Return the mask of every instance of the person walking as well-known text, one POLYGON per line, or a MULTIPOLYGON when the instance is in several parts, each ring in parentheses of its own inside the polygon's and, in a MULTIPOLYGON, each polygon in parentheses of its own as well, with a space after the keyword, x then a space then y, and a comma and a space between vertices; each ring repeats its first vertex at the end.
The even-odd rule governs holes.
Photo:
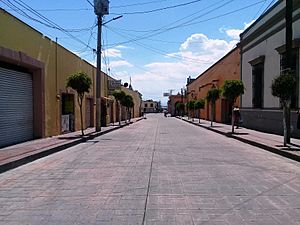
POLYGON ((239 128, 240 120, 240 111, 238 107, 237 107, 233 109, 234 115, 234 122, 236 126, 236 130, 237 129, 239 128))

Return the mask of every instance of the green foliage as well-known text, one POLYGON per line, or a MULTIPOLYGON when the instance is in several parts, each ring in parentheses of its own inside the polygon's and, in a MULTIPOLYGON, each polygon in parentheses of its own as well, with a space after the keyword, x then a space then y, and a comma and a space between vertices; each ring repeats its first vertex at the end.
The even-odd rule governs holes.
POLYGON ((73 89, 77 92, 78 96, 78 101, 80 108, 81 127, 82 135, 84 135, 83 127, 83 123, 82 106, 84 95, 86 91, 88 93, 90 88, 92 84, 92 81, 90 77, 84 72, 76 72, 78 73, 71 74, 67 79, 67 87, 69 87, 73 89))
POLYGON ((124 97, 125 99, 126 93, 123 91, 119 90, 115 90, 112 94, 115 98, 116 100, 121 102, 124 97))
POLYGON ((190 109, 194 109, 195 103, 195 102, 196 101, 192 100, 188 102, 187 103, 187 108, 190 109))
POLYGON ((205 106, 205 100, 204 99, 201 99, 197 100, 194 104, 195 109, 203 109, 205 106))
POLYGON ((280 98, 281 101, 285 101, 290 100, 294 93, 295 93, 296 85, 296 79, 294 74, 288 73, 289 74, 284 74, 276 77, 273 81, 271 87, 272 91, 272 95, 276 97, 280 98))
POLYGON ((92 84, 92 81, 90 77, 84 72, 76 72, 78 73, 71 74, 67 79, 67 87, 69 87, 75 90, 82 99, 86 91, 88 93, 90 88, 92 84))
POLYGON ((126 95, 122 98, 121 103, 124 107, 131 108, 135 105, 134 104, 133 99, 131 95, 128 95, 124 94, 126 95))
POLYGON ((221 93, 220 89, 214 87, 210 89, 207 93, 207 94, 206 98, 208 102, 210 102, 214 103, 218 98, 219 100, 220 95, 220 91, 221 93))
POLYGON ((222 91, 222 96, 226 98, 228 100, 233 103, 235 103, 236 99, 241 95, 244 94, 244 90, 245 88, 243 82, 240 80, 225 80, 225 81, 221 89, 222 91))
POLYGON ((184 103, 180 102, 178 102, 175 104, 175 108, 178 110, 183 110, 185 106, 184 103))

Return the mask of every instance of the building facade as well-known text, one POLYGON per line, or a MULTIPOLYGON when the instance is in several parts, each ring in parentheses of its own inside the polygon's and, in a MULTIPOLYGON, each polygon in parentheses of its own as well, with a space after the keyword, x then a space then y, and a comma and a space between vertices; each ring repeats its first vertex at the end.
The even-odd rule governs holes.
POLYGON ((142 101, 142 107, 141 107, 144 113, 157 113, 158 111, 158 103, 157 101, 149 100, 145 100, 147 101, 142 101))
MULTIPOLYGON (((241 39, 240 45, 241 51, 241 78, 245 85, 245 93, 242 97, 241 106, 241 113, 243 117, 244 126, 249 128, 272 133, 283 134, 282 116, 282 112, 279 99, 273 96, 271 92, 271 84, 275 77, 280 75, 284 69, 285 53, 285 1, 280 0, 239 36, 241 39)), ((292 68, 295 72, 297 81, 297 85, 296 96, 292 99, 291 130, 292 136, 300 137, 300 133, 296 126, 297 116, 296 111, 299 107, 300 100, 299 95, 299 58, 300 36, 300 1, 293 0, 293 32, 292 36, 293 40, 293 50, 292 54, 293 60, 292 68)))
MULTIPOLYGON (((95 126, 95 108, 96 104, 95 93, 96 68, 92 65, 39 32, 4 10, 0 8, 0 87, 1 91, 0 104, 0 147, 9 145, 33 139, 52 136, 67 132, 75 131, 80 129, 80 110, 77 101, 77 95, 75 91, 66 87, 66 81, 68 76, 73 73, 80 71, 86 72, 93 82, 90 92, 86 94, 83 104, 84 128, 95 126)), ((107 85, 111 77, 102 72, 101 75, 101 112, 101 121, 102 127, 117 120, 116 115, 116 104, 112 96, 109 96, 107 85)), ((137 92, 129 90, 135 100, 136 107, 139 108, 140 95, 137 92)), ((135 109, 133 116, 139 116, 138 110, 135 109)))
POLYGON ((173 116, 180 116, 185 114, 186 110, 186 104, 187 100, 185 94, 186 93, 178 93, 175 95, 171 95, 169 96, 168 105, 168 113, 172 114, 170 115, 173 116), (175 106, 180 103, 182 103, 184 107, 184 108, 181 109, 175 106))
MULTIPOLYGON (((192 80, 188 79, 187 86, 187 101, 202 99, 205 99, 209 90, 214 86, 218 88, 221 88, 225 80, 240 80, 240 61, 239 48, 236 47, 227 54, 195 79, 192 80)), ((218 122, 227 123, 231 123, 231 106, 227 100, 220 96, 220 99, 216 100, 216 105, 215 116, 214 120, 218 122)), ((205 119, 210 120, 211 112, 211 107, 206 100, 205 108, 201 110, 201 118, 205 119)), ((196 111, 195 116, 198 117, 199 111, 196 111)), ((236 103, 236 106, 239 106, 239 98, 236 103)))

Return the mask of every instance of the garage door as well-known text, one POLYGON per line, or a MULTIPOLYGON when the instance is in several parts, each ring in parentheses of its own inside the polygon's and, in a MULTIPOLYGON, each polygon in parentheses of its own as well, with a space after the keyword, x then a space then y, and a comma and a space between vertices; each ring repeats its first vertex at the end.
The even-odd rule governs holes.
POLYGON ((3 68, 0 68, 0 148, 6 146, 21 142, 33 139, 33 98, 32 75, 30 74, 16 71, 3 68))

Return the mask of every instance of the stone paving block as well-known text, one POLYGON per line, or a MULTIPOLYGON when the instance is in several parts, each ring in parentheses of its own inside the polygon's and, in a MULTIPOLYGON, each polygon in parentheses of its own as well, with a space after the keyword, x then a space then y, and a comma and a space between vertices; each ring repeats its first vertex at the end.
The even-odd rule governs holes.
POLYGON ((95 139, 94 142, 87 142, 7 172, 0 175, 0 224, 20 222, 25 218, 28 224, 35 224, 42 221, 41 225, 54 224, 88 224, 123 225, 142 224, 145 211, 145 224, 165 225, 206 224, 238 225, 249 224, 300 224, 300 186, 299 165, 294 162, 217 134, 201 129, 171 118, 161 118, 157 114, 142 122, 95 139))

